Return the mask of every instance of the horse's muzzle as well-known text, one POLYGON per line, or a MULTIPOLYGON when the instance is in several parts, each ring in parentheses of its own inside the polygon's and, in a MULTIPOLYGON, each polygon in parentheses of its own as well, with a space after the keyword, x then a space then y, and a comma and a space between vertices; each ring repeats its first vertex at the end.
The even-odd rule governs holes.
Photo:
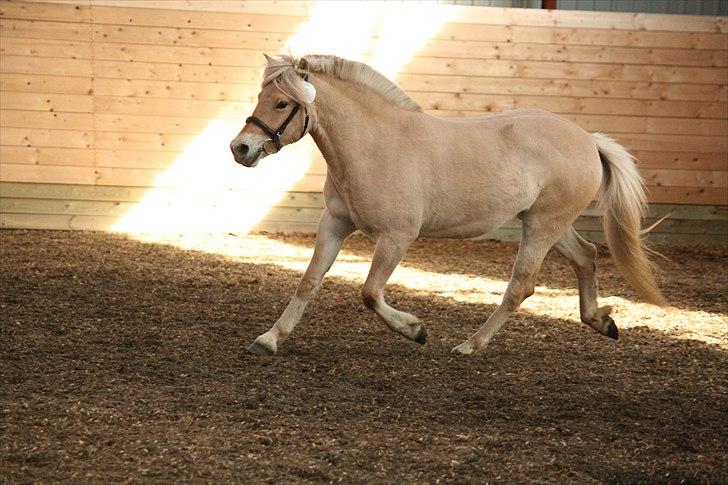
POLYGON ((252 151, 250 145, 240 142, 239 143, 236 138, 230 145, 231 151, 236 162, 246 167, 252 167, 256 166, 261 156, 260 150, 252 151))
POLYGON ((256 156, 251 160, 252 159, 250 159, 234 157, 235 161, 239 164, 249 168, 255 167, 258 163, 260 159, 260 155, 256 156))

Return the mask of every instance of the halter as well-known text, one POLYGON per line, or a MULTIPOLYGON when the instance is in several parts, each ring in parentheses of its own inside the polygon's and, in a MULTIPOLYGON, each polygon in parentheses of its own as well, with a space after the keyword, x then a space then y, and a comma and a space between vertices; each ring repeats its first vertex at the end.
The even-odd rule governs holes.
MULTIPOLYGON (((246 123, 253 123, 262 129, 270 138, 264 141, 261 148, 269 155, 281 151, 282 145, 280 141, 280 137, 284 132, 287 127, 301 108, 300 103, 295 103, 294 108, 277 130, 273 130, 264 122, 255 116, 251 116, 246 119, 246 123), (269 150, 265 147, 269 142, 273 143, 275 150, 269 150)), ((305 117, 303 130, 297 141, 305 136, 309 121, 309 112, 304 108, 305 117)))
MULTIPOLYGON (((274 154, 281 150, 282 146, 283 146, 280 141, 280 137, 284 132, 287 127, 301 108, 300 104, 296 102, 294 107, 291 112, 277 130, 273 130, 264 122, 255 116, 251 116, 246 119, 246 123, 252 123, 261 128, 270 138, 264 141, 260 148, 268 155, 274 154), (265 147, 270 146, 269 143, 273 143, 275 150, 270 150, 265 147)), ((305 107, 303 109, 305 117, 302 133, 296 141, 300 140, 306 134, 309 122, 309 114, 305 107)), ((307 74, 303 79, 308 82, 308 76, 307 74)))

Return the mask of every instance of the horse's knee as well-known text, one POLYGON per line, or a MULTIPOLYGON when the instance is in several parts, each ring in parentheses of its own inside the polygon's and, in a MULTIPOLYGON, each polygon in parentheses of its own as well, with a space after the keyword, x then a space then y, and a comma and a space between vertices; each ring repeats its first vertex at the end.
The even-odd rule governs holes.
POLYGON ((580 245, 582 252, 577 262, 577 271, 588 274, 596 272, 596 265, 597 249, 595 245, 587 241, 580 241, 580 245))
POLYGON ((379 293, 371 289, 364 287, 361 292, 362 301, 367 308, 371 310, 374 310, 377 304, 379 297, 379 293))

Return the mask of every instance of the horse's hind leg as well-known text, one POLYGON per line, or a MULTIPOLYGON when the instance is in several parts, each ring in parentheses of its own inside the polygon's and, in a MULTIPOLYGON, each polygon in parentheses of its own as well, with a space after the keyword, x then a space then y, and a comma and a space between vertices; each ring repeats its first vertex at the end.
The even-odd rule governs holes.
POLYGON ((374 255, 370 270, 362 290, 362 296, 365 306, 377 314, 387 325, 393 331, 421 344, 425 343, 427 335, 425 328, 414 315, 394 309, 387 304, 384 299, 384 288, 389 278, 403 256, 407 248, 415 238, 398 234, 384 234, 377 237, 374 255))
POLYGON ((555 216, 530 214, 523 215, 522 239, 509 283, 501 303, 482 326, 469 339, 452 349, 452 353, 470 354, 484 348, 505 322, 510 315, 515 311, 526 298, 533 294, 537 275, 543 260, 549 250, 558 239, 565 228, 574 219, 564 220, 564 216, 559 215, 555 216))
POLYGON ((564 256, 574 269, 577 276, 579 288, 580 316, 582 321, 601 334, 614 339, 618 339, 618 329, 609 315, 611 308, 607 307, 597 308, 597 289, 595 273, 596 269, 595 261, 597 252, 595 246, 581 237, 573 227, 569 227, 553 247, 564 256))

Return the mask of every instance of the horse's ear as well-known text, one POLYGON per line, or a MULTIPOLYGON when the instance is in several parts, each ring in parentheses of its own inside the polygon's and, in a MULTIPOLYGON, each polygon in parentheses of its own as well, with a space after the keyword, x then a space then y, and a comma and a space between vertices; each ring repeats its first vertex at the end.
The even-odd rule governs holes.
POLYGON ((309 68, 309 64, 307 59, 303 57, 301 58, 300 59, 298 65, 298 69, 306 71, 308 71, 309 68))
POLYGON ((264 56, 267 62, 267 63, 271 63, 273 59, 267 54, 265 53, 263 53, 264 56))

